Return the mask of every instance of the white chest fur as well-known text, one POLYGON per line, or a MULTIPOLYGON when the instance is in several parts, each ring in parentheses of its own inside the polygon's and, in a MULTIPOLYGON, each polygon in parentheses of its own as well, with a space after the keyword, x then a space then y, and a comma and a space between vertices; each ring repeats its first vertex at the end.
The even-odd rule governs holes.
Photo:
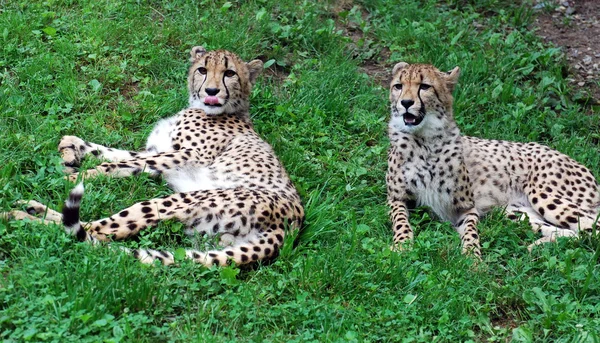
MULTIPOLYGON (((211 164, 207 165, 199 161, 189 160, 184 164, 177 166, 170 170, 164 172, 163 177, 174 191, 179 192, 189 192, 193 191, 230 188, 234 188, 242 185, 243 183, 239 176, 217 172, 219 171, 219 165, 211 164)), ((173 143, 174 133, 180 120, 180 116, 176 115, 159 121, 155 126, 148 138, 146 146, 147 154, 155 154, 174 151, 173 143)))
POLYGON ((179 117, 179 115, 160 120, 155 126, 147 140, 146 147, 146 151, 150 153, 158 153, 165 152, 173 150, 172 139, 172 135, 179 117))
POLYGON ((402 165, 402 174, 408 190, 413 194, 418 205, 430 207, 432 211, 441 218, 445 220, 454 220, 453 205, 453 190, 455 186, 453 179, 444 172, 440 177, 440 173, 438 157, 422 158, 418 157, 402 165))

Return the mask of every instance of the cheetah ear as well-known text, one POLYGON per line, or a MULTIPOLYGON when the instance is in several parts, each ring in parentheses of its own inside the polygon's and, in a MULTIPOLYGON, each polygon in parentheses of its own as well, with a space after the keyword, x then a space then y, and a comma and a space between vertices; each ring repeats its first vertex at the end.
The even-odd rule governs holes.
POLYGON ((394 67, 392 71, 392 76, 395 76, 397 72, 407 67, 409 64, 405 62, 398 62, 394 67))
POLYGON ((263 62, 260 60, 256 59, 246 63, 249 73, 249 80, 252 85, 255 81, 258 75, 262 72, 263 68, 263 62))
POLYGON ((446 85, 450 92, 452 92, 454 88, 454 87, 458 82, 458 81, 460 74, 460 69, 458 66, 453 69, 452 70, 445 73, 443 73, 444 78, 446 81, 446 85))
POLYGON ((203 56, 207 52, 205 48, 201 46, 196 46, 192 48, 190 52, 190 62, 192 62, 192 63, 196 61, 203 56))

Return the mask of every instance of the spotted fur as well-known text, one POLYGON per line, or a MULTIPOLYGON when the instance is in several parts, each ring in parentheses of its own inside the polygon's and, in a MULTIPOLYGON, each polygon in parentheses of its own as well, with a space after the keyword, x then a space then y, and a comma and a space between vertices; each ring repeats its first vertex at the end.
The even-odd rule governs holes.
MULTIPOLYGON (((207 266, 223 265, 232 261, 238 265, 276 257, 282 245, 287 228, 298 229, 302 224, 304 212, 298 193, 269 144, 262 140, 254 130, 249 115, 249 98, 252 86, 263 67, 262 61, 256 60, 246 63, 233 53, 221 50, 207 52, 202 46, 191 49, 191 65, 188 78, 189 106, 174 116, 158 122, 149 137, 144 151, 136 152, 115 149, 88 142, 73 136, 64 136, 58 146, 66 167, 75 168, 86 154, 92 154, 109 161, 89 170, 69 175, 69 180, 88 179, 101 174, 122 177, 144 173, 163 177, 176 193, 164 197, 143 201, 103 219, 85 223, 80 222, 79 211, 84 188, 82 184, 74 188, 64 205, 62 215, 36 202, 29 202, 28 212, 40 214, 46 213, 46 221, 62 221, 67 232, 81 241, 97 242, 128 238, 147 228, 156 226, 160 221, 174 219, 183 223, 188 234, 218 235, 225 249, 208 251, 186 250, 186 257, 207 266)), ((165 264, 173 264, 174 253, 140 248, 130 252, 145 264, 159 260, 165 264)), ((14 211, 9 214, 18 219, 35 218, 27 213, 14 211)))
POLYGON ((479 235, 476 226, 480 217, 495 207, 503 207, 509 218, 516 220, 528 219, 533 230, 542 234, 542 238, 531 245, 552 241, 561 236, 575 236, 579 231, 591 232, 597 224, 600 208, 600 186, 590 171, 566 155, 536 143, 521 143, 462 136, 453 116, 453 101, 452 92, 460 73, 458 66, 447 74, 430 65, 411 65, 401 62, 394 67, 390 90, 391 116, 388 129, 391 143, 388 156, 387 188, 394 238, 394 250, 413 239, 413 231, 409 223, 408 203, 429 206, 442 220, 451 222, 460 235, 464 252, 469 252, 477 257, 481 256, 479 235))

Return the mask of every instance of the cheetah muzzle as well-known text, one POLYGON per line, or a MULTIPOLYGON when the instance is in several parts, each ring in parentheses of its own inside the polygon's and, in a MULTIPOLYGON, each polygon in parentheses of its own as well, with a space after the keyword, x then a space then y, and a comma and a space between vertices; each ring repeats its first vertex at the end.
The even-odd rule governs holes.
POLYGON ((417 126, 423 121, 424 117, 424 115, 414 115, 408 112, 403 113, 403 118, 405 125, 410 126, 417 126))

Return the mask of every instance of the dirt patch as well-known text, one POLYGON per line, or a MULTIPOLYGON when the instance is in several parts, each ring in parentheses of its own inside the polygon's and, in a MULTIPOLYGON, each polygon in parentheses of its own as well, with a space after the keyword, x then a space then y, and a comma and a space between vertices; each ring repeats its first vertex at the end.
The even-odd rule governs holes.
POLYGON ((491 326, 511 329, 517 328, 519 326, 519 322, 514 318, 513 318, 509 315, 504 314, 504 315, 494 317, 493 315, 491 319, 490 320, 491 326))
POLYGON ((126 82, 120 89, 120 94, 127 100, 132 100, 134 96, 138 94, 139 92, 139 82, 135 81, 131 82, 126 82))
POLYGON ((284 82, 288 77, 290 73, 289 71, 285 69, 278 66, 271 66, 263 71, 264 76, 272 80, 275 84, 280 85, 284 83, 284 82))
POLYGON ((361 26, 369 22, 369 13, 361 6, 356 4, 351 0, 340 0, 334 4, 332 10, 335 16, 336 28, 342 31, 346 37, 350 38, 348 48, 354 51, 353 57, 363 61, 360 67, 362 71, 371 77, 375 83, 387 88, 389 85, 391 67, 385 64, 389 58, 390 52, 388 48, 374 44, 374 41, 362 31, 361 26))
POLYGON ((390 50, 386 47, 383 47, 378 54, 378 60, 371 59, 366 61, 360 68, 368 75, 374 79, 376 83, 381 85, 382 87, 387 88, 390 86, 391 78, 391 74, 392 66, 385 65, 383 61, 387 61, 391 54, 390 50))
MULTIPOLYGON (((291 71, 290 65, 284 67, 277 64, 278 63, 274 63, 267 68, 263 70, 263 76, 264 76, 272 81, 277 85, 282 85, 289 76, 291 71)), ((260 60, 264 63, 267 63, 270 59, 270 57, 266 55, 260 55, 255 58, 260 60)), ((290 60, 289 56, 285 60, 290 60)))
POLYGON ((563 48, 570 68, 569 80, 578 92, 578 100, 590 104, 600 104, 600 0, 536 0, 534 7, 538 14, 534 24, 537 28, 537 34, 545 40, 563 48))
MULTIPOLYGON (((534 0, 534 8, 537 14, 534 24, 537 34, 547 42, 550 42, 563 49, 569 65, 569 81, 576 90, 576 100, 589 105, 595 105, 600 104, 600 0, 534 0)), ((385 47, 371 46, 369 37, 364 34, 360 27, 360 21, 369 21, 369 13, 351 0, 339 0, 334 3, 332 9, 337 28, 342 30, 345 36, 350 39, 349 48, 355 51, 355 55, 363 61, 361 68, 365 73, 374 79, 375 83, 387 88, 389 84, 391 66, 386 64, 391 52, 385 47), (368 56, 362 55, 367 51, 368 56)))

